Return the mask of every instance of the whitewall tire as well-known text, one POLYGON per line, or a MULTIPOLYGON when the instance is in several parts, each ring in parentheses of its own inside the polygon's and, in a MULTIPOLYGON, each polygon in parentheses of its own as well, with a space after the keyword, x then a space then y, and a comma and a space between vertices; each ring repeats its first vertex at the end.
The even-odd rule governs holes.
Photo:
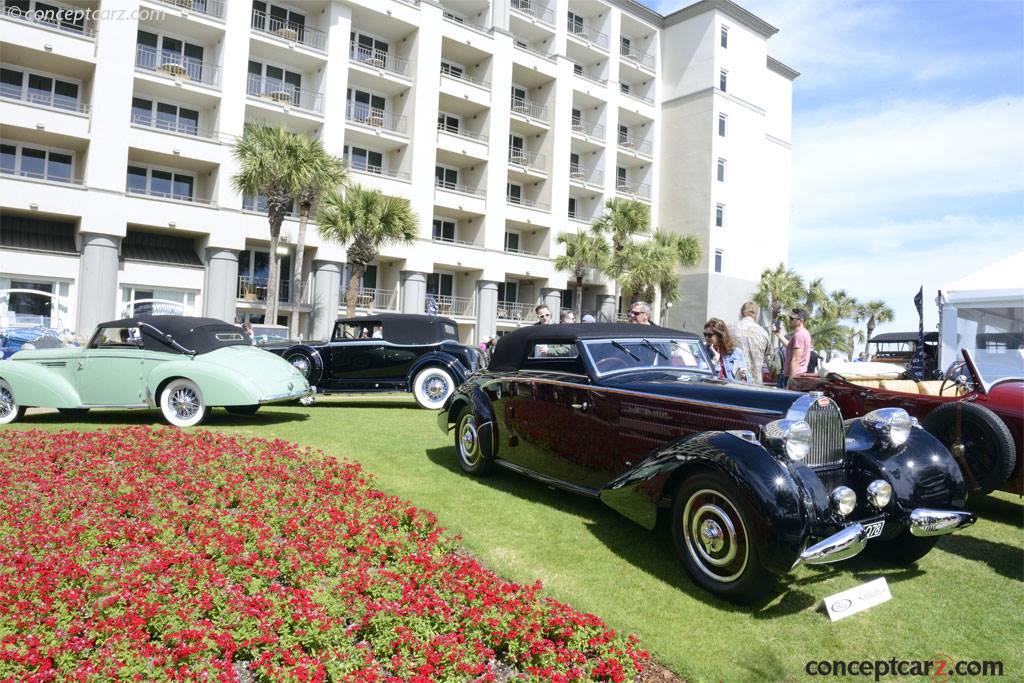
POLYGON ((22 417, 25 411, 25 407, 18 405, 9 384, 4 380, 0 378, 0 424, 8 424, 17 420, 22 417))
POLYGON ((170 381, 162 392, 160 402, 163 415, 167 422, 176 427, 190 427, 200 424, 205 418, 208 411, 199 388, 191 380, 181 378, 170 381))
POLYGON ((413 391, 416 401, 421 407, 429 409, 441 409, 456 388, 454 378, 445 370, 438 367, 429 367, 420 371, 416 376, 413 382, 413 391))

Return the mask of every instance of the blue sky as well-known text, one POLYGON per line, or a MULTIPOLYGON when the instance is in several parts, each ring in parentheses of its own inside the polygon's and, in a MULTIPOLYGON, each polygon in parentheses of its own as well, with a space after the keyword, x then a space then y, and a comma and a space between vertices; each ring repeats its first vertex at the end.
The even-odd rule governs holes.
MULTIPOLYGON (((843 288, 860 300, 883 299, 896 311, 896 320, 880 330, 916 329, 917 318, 912 299, 921 284, 925 289, 925 329, 934 329, 938 318, 934 300, 938 289, 1024 248, 1024 3, 1019 0, 891 0, 887 1, 795 0, 740 0, 739 4, 781 30, 769 42, 769 54, 802 73, 794 84, 793 165, 790 265, 806 279, 823 276, 827 289, 843 288)), ((664 14, 692 3, 687 0, 647 0, 643 3, 664 14)))

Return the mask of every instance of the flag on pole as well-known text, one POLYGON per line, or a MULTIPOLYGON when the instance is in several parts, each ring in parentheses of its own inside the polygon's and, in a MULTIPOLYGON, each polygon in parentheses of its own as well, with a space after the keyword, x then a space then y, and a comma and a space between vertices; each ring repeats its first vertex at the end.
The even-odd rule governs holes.
POLYGON ((923 284, 914 298, 914 303, 919 316, 919 333, 916 348, 911 359, 908 373, 913 379, 920 380, 924 379, 926 358, 925 353, 924 328, 923 320, 923 284))

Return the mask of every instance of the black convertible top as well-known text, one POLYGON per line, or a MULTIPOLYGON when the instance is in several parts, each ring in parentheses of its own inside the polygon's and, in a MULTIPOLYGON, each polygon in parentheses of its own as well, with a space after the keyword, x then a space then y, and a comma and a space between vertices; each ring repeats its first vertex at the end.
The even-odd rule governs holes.
POLYGON ((338 340, 337 325, 361 325, 372 326, 376 324, 382 326, 383 340, 400 345, 431 345, 447 341, 459 342, 457 322, 447 317, 412 314, 390 313, 376 313, 371 315, 337 319, 335 326, 335 331, 332 335, 332 340, 338 340))
MULTIPOLYGON (((127 328, 138 327, 142 333, 143 350, 182 353, 182 349, 170 342, 164 335, 170 335, 175 343, 187 350, 202 354, 227 346, 251 344, 238 327, 218 319, 194 317, 162 315, 156 316, 146 315, 101 323, 97 328, 97 333, 104 328, 127 328)), ((95 341, 95 335, 90 345, 95 341)))
POLYGON ((574 344, 577 340, 596 339, 613 339, 666 338, 680 340, 692 340, 700 338, 693 333, 652 325, 640 325, 624 323, 579 323, 571 324, 534 325, 518 329, 499 338, 487 368, 495 370, 518 370, 532 342, 540 341, 553 344, 574 344))
MULTIPOLYGON (((909 342, 916 342, 919 338, 919 332, 890 332, 876 335, 869 340, 869 343, 886 343, 909 342)), ((934 343, 938 342, 938 332, 925 332, 924 339, 926 343, 930 342, 934 343)))

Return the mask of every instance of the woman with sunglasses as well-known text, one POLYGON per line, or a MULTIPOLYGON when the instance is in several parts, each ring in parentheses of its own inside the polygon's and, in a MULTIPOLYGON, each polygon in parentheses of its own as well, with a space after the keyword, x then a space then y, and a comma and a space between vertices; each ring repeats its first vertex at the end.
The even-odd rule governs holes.
POLYGON ((746 367, 744 354, 736 345, 730 334, 726 325, 721 319, 711 318, 704 324, 704 339, 712 360, 712 370, 718 378, 749 383, 751 379, 746 367))

